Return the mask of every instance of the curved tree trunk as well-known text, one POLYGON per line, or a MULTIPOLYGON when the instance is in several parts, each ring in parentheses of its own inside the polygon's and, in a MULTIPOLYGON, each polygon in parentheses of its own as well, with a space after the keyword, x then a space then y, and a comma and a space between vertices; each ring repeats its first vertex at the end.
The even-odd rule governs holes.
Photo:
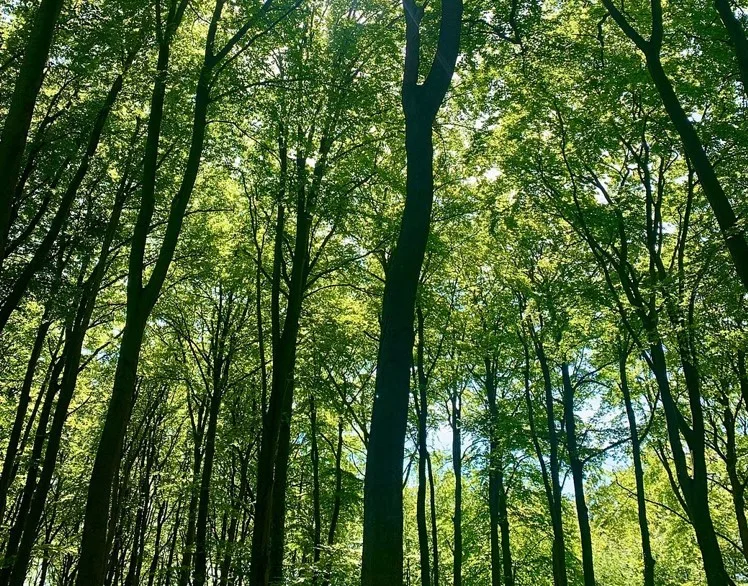
POLYGON ((411 0, 405 0, 406 40, 405 69, 403 83, 403 108, 405 113, 407 170, 405 207, 396 246, 391 255, 386 272, 374 399, 365 475, 362 574, 362 586, 401 586, 403 581, 402 461, 407 420, 411 365, 414 336, 413 325, 417 286, 428 238, 433 197, 433 150, 432 125, 451 81, 459 49, 462 9, 462 0, 447 0, 443 3, 439 40, 434 61, 424 84, 418 85, 420 50, 419 32, 422 9, 411 0))

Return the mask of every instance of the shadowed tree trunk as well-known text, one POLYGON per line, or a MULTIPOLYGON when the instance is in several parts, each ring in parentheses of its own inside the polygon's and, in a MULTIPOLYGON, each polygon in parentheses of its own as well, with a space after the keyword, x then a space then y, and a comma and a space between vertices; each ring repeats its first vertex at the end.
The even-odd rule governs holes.
POLYGON ((426 512, 427 466, 428 455, 427 438, 427 423, 428 409, 427 386, 428 382, 424 362, 425 346, 424 335, 424 316, 419 306, 416 311, 417 317, 417 328, 418 334, 416 355, 417 367, 417 385, 414 389, 414 400, 418 422, 418 464, 417 519, 420 559, 421 586, 430 586, 431 578, 429 551, 429 539, 426 512))
POLYGON ((33 278, 44 265, 47 260, 51 250, 66 222, 81 185, 87 174, 92 160, 97 150, 110 113, 122 89, 124 76, 130 67, 137 52, 131 51, 127 57, 123 70, 115 79, 94 122, 87 144, 86 149, 75 173, 63 194, 58 208, 44 237, 31 258, 25 265, 11 287, 0 308, 0 333, 3 330, 13 312, 19 305, 33 278))
POLYGON ((459 49, 462 9, 462 0, 443 1, 439 39, 434 60, 424 82, 419 85, 420 39, 420 22, 424 11, 412 0, 403 3, 406 23, 406 50, 402 94, 403 109, 405 113, 407 170, 405 206, 397 242, 386 269, 374 402, 368 447, 364 488, 364 516, 362 570, 362 586, 401 586, 403 582, 403 545, 402 466, 410 389, 410 370, 414 337, 413 326, 417 286, 429 232, 433 193, 433 149, 432 126, 451 81, 459 49))
MULTIPOLYGON (((651 0, 651 34, 649 40, 642 37, 633 27, 612 0, 601 0, 609 13, 624 33, 637 47, 645 57, 647 68, 663 102, 664 108, 680 137, 685 151, 698 177, 703 192, 713 211, 730 254, 738 276, 745 289, 748 289, 748 243, 746 239, 744 227, 740 224, 697 132, 682 106, 670 80, 662 66, 661 53, 663 37, 663 18, 661 0, 651 0)), ((721 17, 725 9, 719 8, 721 17)))
POLYGON ((120 182, 111 214, 108 221, 96 264, 91 274, 84 281, 84 275, 79 276, 78 285, 80 294, 73 318, 66 328, 65 339, 61 361, 62 377, 59 383, 55 378, 54 385, 59 384, 59 394, 55 408, 39 478, 29 505, 28 514, 23 523, 21 536, 9 583, 13 586, 22 586, 25 581, 40 521, 42 517, 56 466, 65 422, 68 416, 68 408, 76 386, 79 373, 83 343, 91 322, 91 318, 101 286, 110 254, 110 249, 119 223, 122 210, 128 193, 129 182, 127 172, 120 182))
POLYGON ((490 356, 484 359, 486 370, 486 378, 485 382, 490 416, 489 431, 489 506, 491 553, 491 586, 501 586, 503 577, 503 586, 514 586, 514 578, 510 539, 510 531, 507 507, 507 497, 504 482, 504 474, 502 456, 499 446, 498 428, 499 422, 496 388, 496 375, 494 361, 490 356))
POLYGON ((743 25, 736 16, 730 0, 713 0, 722 21, 730 37, 736 57, 741 80, 745 94, 748 95, 748 41, 743 25))
MULTIPOLYGON (((333 505, 327 539, 327 544, 329 550, 335 544, 335 538, 341 507, 342 483, 342 465, 343 433, 344 427, 342 418, 338 422, 337 443, 335 451, 335 491, 333 501, 333 505)), ((322 584, 325 586, 329 586, 332 575, 332 559, 329 559, 322 584)))
POLYGON ((13 197, 19 177, 20 169, 35 105, 42 81, 57 21, 63 4, 63 0, 42 0, 36 13, 33 26, 26 44, 24 56, 9 105, 0 139, 0 161, 4 161, 0 168, 0 264, 4 256, 4 252, 7 242, 13 197))
POLYGON ((455 388, 450 398, 451 410, 449 420, 452 430, 452 461, 455 480, 454 499, 453 530, 454 539, 453 550, 453 586, 462 586, 463 539, 462 534, 462 414, 462 392, 460 388, 455 388))
POLYGON ((655 561, 653 557, 650 540, 649 525, 647 517, 646 498, 644 484, 644 473, 641 458, 641 448, 635 413, 633 408, 626 370, 626 353, 621 351, 619 357, 620 388, 623 395, 630 434, 636 486, 636 490, 638 518, 642 544, 642 549, 644 580, 644 586, 655 586, 654 572, 655 561))
MULTIPOLYGON (((143 165, 143 178, 140 204, 132 241, 128 266, 126 319, 116 367, 113 387, 89 482, 76 586, 101 586, 104 578, 106 559, 106 529, 116 465, 120 458, 133 398, 141 349, 148 318, 160 294, 175 252, 185 215, 200 168, 206 133, 208 109, 211 101, 210 93, 220 65, 255 23, 255 18, 250 19, 232 36, 220 50, 216 50, 215 42, 225 0, 216 0, 208 27, 203 58, 196 87, 189 150, 180 184, 171 201, 164 234, 155 263, 148 279, 144 285, 144 271, 147 242, 155 206, 156 172, 171 44, 187 5, 186 0, 175 0, 169 7, 164 30, 157 30, 159 49, 156 78, 153 89, 143 165)), ((258 15, 263 15, 271 3, 267 0, 259 10, 258 15)))
POLYGON ((561 364, 562 377, 564 416, 567 440, 567 448, 574 487, 576 508, 581 540, 583 572, 585 586, 595 586, 594 567, 591 532, 589 518, 589 514, 584 491, 584 478, 583 463, 579 454, 574 407, 574 400, 575 390, 570 378, 568 363, 561 364))
POLYGON ((546 417, 550 449, 550 471, 546 463, 541 448, 537 429, 535 424, 533 402, 531 394, 530 362, 529 345, 524 336, 520 336, 524 351, 525 369, 524 375, 525 389, 525 398, 527 406, 531 437, 543 478, 545 492, 551 518, 553 533, 552 555, 553 565, 554 586, 567 586, 568 580, 566 571, 565 548, 558 465, 558 440, 555 421, 550 373, 542 344, 533 333, 534 324, 529 323, 527 327, 531 333, 535 347, 536 355, 540 363, 544 382, 544 392, 546 417))
POLYGON ((39 358, 43 349, 44 342, 52 322, 49 317, 50 311, 50 303, 48 303, 37 330, 21 388, 17 407, 3 462, 2 471, 0 475, 0 523, 4 517, 8 492, 14 479, 17 468, 16 461, 19 451, 21 438, 32 388, 34 376, 39 358))

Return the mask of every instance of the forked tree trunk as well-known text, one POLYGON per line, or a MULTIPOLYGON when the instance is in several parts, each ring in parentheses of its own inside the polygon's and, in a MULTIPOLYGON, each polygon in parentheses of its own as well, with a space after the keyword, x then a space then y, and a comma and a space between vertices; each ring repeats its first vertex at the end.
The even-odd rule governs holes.
POLYGON ((406 40, 405 70, 403 81, 403 108, 405 113, 407 170, 405 206, 397 242, 387 266, 382 311, 374 400, 365 475, 362 574, 362 586, 401 586, 403 582, 403 544, 402 465, 410 388, 410 370, 414 337, 413 326, 417 286, 428 238, 433 197, 433 149, 432 126, 451 81, 459 49, 462 9, 462 0, 443 1, 439 39, 434 60, 424 84, 419 84, 420 36, 419 32, 422 9, 411 0, 405 0, 406 40))

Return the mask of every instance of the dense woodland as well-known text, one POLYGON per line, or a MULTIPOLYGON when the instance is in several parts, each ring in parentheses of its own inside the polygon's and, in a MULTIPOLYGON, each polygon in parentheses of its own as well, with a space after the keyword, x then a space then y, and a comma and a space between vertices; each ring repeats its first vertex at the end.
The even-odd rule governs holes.
POLYGON ((735 586, 748 584, 748 39, 748 6, 738 0, 406 0, 0 0, 0 586, 256 586, 302 584, 316 586, 735 586))

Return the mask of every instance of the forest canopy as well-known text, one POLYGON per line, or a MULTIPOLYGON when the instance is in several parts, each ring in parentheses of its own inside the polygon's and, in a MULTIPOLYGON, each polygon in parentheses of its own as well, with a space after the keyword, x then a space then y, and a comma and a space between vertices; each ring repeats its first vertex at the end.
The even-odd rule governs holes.
POLYGON ((748 586, 748 171, 748 6, 737 0, 283 0, 0 0, 0 586, 417 586, 748 586))

